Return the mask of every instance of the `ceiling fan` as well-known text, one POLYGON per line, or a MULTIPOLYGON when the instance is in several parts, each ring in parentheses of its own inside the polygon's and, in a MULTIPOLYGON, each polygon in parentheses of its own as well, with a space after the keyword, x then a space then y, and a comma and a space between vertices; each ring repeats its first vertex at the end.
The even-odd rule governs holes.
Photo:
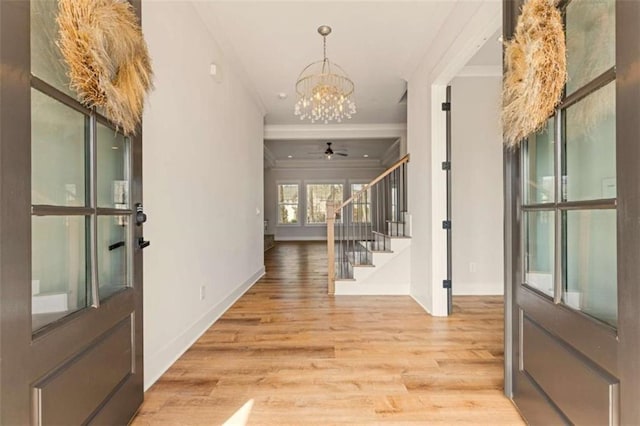
POLYGON ((346 157, 348 156, 348 153, 344 152, 344 150, 338 150, 334 151, 332 147, 332 142, 327 142, 327 147, 325 151, 321 154, 325 155, 327 159, 330 159, 335 155, 346 157))

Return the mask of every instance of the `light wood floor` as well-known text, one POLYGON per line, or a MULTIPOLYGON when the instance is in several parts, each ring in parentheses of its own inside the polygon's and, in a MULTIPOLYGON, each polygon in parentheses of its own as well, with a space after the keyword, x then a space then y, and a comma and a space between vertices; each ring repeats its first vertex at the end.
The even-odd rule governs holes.
POLYGON ((459 297, 454 300, 455 315, 448 318, 429 317, 409 296, 373 297, 349 296, 329 297, 326 293, 326 245, 314 243, 277 243, 276 247, 265 253, 267 275, 256 284, 180 358, 148 392, 133 425, 220 425, 235 415, 231 422, 243 424, 242 417, 248 415, 247 424, 362 424, 381 423, 511 425, 524 424, 510 401, 503 396, 503 308, 501 297, 459 297))

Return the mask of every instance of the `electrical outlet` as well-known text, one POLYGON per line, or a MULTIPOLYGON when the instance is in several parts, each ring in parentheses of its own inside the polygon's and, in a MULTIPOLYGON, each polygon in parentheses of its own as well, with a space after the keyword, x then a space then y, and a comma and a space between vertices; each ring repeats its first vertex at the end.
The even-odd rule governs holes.
POLYGON ((476 273, 477 271, 477 263, 475 262, 470 262, 469 265, 469 271, 472 273, 476 273))
POLYGON ((201 301, 205 300, 206 296, 206 288, 205 286, 201 286, 200 289, 200 299, 201 301))

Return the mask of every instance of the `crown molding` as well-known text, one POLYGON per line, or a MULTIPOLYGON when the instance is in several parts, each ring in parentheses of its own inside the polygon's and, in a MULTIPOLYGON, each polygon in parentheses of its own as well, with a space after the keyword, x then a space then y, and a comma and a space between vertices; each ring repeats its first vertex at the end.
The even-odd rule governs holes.
POLYGON ((337 160, 304 160, 288 159, 286 160, 276 160, 273 169, 341 169, 346 168, 353 169, 355 168, 360 169, 364 168, 371 169, 379 169, 384 167, 379 160, 364 159, 354 160, 343 159, 337 160))
POLYGON ((321 139, 356 139, 379 138, 391 138, 402 137, 407 131, 406 123, 391 123, 387 124, 341 124, 319 125, 315 124, 299 125, 265 125, 264 134, 264 139, 269 140, 321 139))

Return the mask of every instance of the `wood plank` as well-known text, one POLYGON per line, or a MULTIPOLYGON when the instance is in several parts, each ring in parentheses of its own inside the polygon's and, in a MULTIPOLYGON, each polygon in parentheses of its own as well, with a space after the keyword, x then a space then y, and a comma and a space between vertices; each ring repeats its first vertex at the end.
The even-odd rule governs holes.
POLYGON ((249 291, 186 352, 148 392, 133 425, 207 425, 223 423, 244 407, 248 412, 247 424, 315 424, 395 422, 441 424, 524 424, 516 409, 503 394, 503 306, 501 297, 458 297, 454 299, 454 315, 448 318, 429 317, 409 296, 330 296, 326 294, 326 245, 322 243, 279 243, 264 255, 267 274, 249 291))

